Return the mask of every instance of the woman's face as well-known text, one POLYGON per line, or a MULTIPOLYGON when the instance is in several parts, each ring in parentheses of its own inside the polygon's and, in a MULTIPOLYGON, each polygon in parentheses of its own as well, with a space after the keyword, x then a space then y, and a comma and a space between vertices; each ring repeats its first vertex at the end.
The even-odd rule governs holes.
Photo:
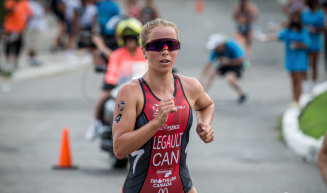
MULTIPOLYGON (((164 73, 170 72, 176 61, 178 53, 178 50, 172 51, 167 50, 169 49, 165 49, 159 52, 153 51, 147 51, 146 52, 144 48, 142 48, 143 53, 148 60, 149 65, 149 69, 151 68, 159 72, 164 73)), ((156 26, 152 31, 149 36, 147 43, 153 40, 165 38, 177 39, 177 35, 174 29, 174 28, 167 26, 156 26)))

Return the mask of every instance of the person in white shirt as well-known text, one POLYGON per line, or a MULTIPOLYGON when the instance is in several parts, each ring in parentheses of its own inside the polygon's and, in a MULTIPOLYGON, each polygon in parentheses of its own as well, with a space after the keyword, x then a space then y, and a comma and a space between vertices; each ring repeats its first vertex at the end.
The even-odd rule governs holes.
POLYGON ((40 0, 30 0, 29 2, 29 6, 33 13, 33 17, 29 20, 28 24, 27 43, 28 54, 29 58, 28 60, 28 64, 32 66, 37 66, 41 63, 36 59, 37 55, 37 51, 39 48, 40 38, 41 40, 40 36, 42 32, 46 31, 47 27, 47 23, 45 19, 45 10, 40 3, 40 0))

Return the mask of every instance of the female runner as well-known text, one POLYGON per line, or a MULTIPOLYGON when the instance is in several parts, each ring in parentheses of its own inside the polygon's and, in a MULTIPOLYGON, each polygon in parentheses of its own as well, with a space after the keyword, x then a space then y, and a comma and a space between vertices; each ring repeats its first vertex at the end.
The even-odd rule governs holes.
POLYGON ((206 94, 198 81, 194 78, 172 74, 172 68, 175 64, 180 46, 177 27, 172 23, 161 19, 157 19, 147 23, 143 28, 141 34, 142 50, 145 58, 148 59, 148 71, 139 79, 132 80, 120 88, 116 101, 115 116, 113 127, 113 139, 114 151, 117 157, 121 159, 128 155, 129 159, 130 168, 121 192, 128 193, 144 193, 171 192, 178 193, 197 193, 192 183, 186 161, 188 143, 191 126, 193 121, 192 110, 196 110, 197 125, 196 132, 205 143, 211 143, 214 139, 214 131, 211 126, 215 108, 212 99, 206 94))

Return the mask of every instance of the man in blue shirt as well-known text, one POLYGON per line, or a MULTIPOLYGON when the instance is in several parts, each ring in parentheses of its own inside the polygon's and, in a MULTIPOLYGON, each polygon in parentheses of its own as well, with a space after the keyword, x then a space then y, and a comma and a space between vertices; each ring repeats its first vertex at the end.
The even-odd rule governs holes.
POLYGON ((233 40, 227 40, 223 35, 219 34, 212 34, 209 38, 209 40, 206 45, 207 49, 211 51, 208 62, 205 66, 203 71, 201 75, 200 81, 206 91, 209 88, 214 78, 218 76, 225 76, 229 84, 236 90, 239 95, 238 103, 242 104, 248 102, 248 98, 238 82, 238 78, 240 78, 242 73, 245 54, 244 49, 233 40), (217 70, 213 72, 211 72, 209 76, 207 76, 213 64, 218 59, 219 63, 217 70), (207 81, 204 81, 205 77, 209 77, 207 81))
MULTIPOLYGON (((110 56, 112 51, 113 51, 119 48, 119 46, 114 36, 116 24, 120 20, 114 18, 119 18, 120 11, 118 6, 114 1, 110 0, 97 0, 98 24, 97 28, 95 29, 92 37, 92 41, 97 49, 101 52, 102 56, 104 56, 107 60, 110 56)), ((102 57, 99 57, 98 54, 93 51, 94 62, 96 66, 100 66, 100 69, 103 64, 108 62, 102 59, 102 57)))

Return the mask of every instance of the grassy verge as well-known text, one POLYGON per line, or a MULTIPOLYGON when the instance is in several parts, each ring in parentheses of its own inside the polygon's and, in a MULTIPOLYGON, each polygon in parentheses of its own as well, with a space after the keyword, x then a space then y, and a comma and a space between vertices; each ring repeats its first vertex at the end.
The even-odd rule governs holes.
POLYGON ((279 116, 277 120, 278 120, 277 125, 276 124, 275 129, 278 133, 279 134, 278 139, 283 142, 285 143, 283 134, 282 129, 283 114, 279 116))
POLYGON ((305 134, 309 136, 311 136, 317 139, 318 139, 326 134, 327 126, 327 92, 325 92, 325 93, 319 96, 314 100, 308 104, 308 105, 304 110, 299 118, 299 122, 300 130, 305 134))

